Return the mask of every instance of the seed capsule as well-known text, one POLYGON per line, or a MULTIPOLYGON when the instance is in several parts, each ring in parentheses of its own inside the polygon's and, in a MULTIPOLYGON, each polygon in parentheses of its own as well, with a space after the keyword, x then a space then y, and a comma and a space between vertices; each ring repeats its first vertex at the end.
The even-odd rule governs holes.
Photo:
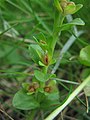
POLYGON ((36 82, 34 82, 29 86, 28 91, 31 92, 35 92, 38 87, 39 89, 39 84, 36 82))
POLYGON ((61 0, 60 4, 63 10, 63 12, 65 15, 70 14, 71 14, 76 10, 76 6, 74 2, 69 2, 66 0, 61 0))
POLYGON ((52 90, 51 86, 46 86, 44 89, 44 91, 50 93, 52 90))
POLYGON ((34 86, 33 88, 31 85, 28 91, 31 92, 35 92, 34 86))

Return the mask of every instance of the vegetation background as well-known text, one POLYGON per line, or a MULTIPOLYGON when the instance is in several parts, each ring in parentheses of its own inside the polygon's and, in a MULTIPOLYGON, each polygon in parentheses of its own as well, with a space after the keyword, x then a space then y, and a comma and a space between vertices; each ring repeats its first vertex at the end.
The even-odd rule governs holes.
MULTIPOLYGON (((52 30, 54 15, 54 13, 53 0, 0 0, 0 110, 0 120, 9 120, 10 116, 15 120, 24 120, 28 119, 28 116, 27 111, 23 111, 15 109, 12 105, 12 99, 14 95, 19 89, 21 87, 21 83, 25 81, 29 81, 33 77, 29 75, 31 74, 32 76, 33 71, 37 66, 35 65, 31 59, 28 48, 29 44, 34 42, 33 37, 37 35, 37 33, 42 32, 46 35, 51 34, 52 30), (12 28, 10 30, 6 31, 8 28, 12 28), (9 116, 7 114, 11 115, 9 116)), ((82 27, 77 27, 78 32, 82 30, 82 34, 77 38, 75 38, 75 40, 68 50, 65 53, 56 72, 58 78, 60 78, 64 80, 69 80, 75 82, 81 82, 82 72, 85 67, 82 66, 77 59, 78 54, 79 56, 79 51, 88 44, 90 44, 90 0, 72 0, 76 3, 80 3, 84 5, 84 6, 79 12, 72 16, 68 16, 67 20, 65 21, 70 20, 70 18, 80 17, 81 18, 85 21, 86 25, 82 27)), ((78 98, 74 99, 72 103, 63 111, 62 116, 61 114, 55 119, 60 120, 58 119, 63 120, 63 119, 68 120, 90 120, 90 113, 86 114, 86 100, 83 90, 78 96, 78 98)), ((78 85, 69 84, 62 82, 59 81, 59 85, 58 85, 60 93, 60 101, 63 102, 68 96, 77 86, 78 85)), ((62 34, 60 37, 60 41, 58 41, 55 50, 55 58, 58 59, 61 50, 65 45, 65 43, 69 40, 72 35, 70 32, 66 31, 67 32, 62 32, 62 34)), ((54 66, 53 64, 50 69, 52 70, 54 66)), ((88 99, 90 103, 90 99, 88 98, 88 99)))

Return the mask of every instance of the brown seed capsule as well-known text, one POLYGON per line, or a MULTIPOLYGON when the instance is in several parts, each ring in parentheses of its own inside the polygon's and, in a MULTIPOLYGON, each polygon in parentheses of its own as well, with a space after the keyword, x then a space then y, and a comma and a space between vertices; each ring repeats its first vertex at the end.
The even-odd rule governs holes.
POLYGON ((31 92, 35 92, 34 86, 33 88, 31 85, 28 91, 31 92))
POLYGON ((47 65, 49 64, 49 59, 47 53, 44 57, 44 64, 47 65))
POLYGON ((38 87, 39 89, 39 84, 36 82, 34 82, 29 86, 28 91, 31 92, 35 92, 38 87))
POLYGON ((52 90, 51 86, 46 86, 44 89, 44 91, 50 93, 52 90))

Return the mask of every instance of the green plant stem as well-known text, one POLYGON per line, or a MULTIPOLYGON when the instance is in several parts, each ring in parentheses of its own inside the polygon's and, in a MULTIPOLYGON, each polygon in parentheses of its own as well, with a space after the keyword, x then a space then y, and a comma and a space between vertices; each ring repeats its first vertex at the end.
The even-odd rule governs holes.
POLYGON ((55 13, 54 20, 53 33, 56 31, 57 27, 61 26, 65 17, 65 16, 58 11, 56 9, 55 13))
POLYGON ((65 107, 76 97, 79 93, 88 83, 89 81, 90 83, 90 74, 81 84, 78 88, 77 86, 77 88, 69 97, 64 104, 59 107, 50 114, 45 120, 53 120, 65 107))
POLYGON ((57 41, 60 34, 60 31, 57 31, 57 27, 60 27, 63 23, 65 16, 60 13, 60 12, 56 10, 55 13, 54 23, 53 30, 52 39, 53 37, 52 44, 52 48, 53 50, 52 51, 54 52, 54 49, 57 41))
POLYGON ((44 66, 46 67, 43 67, 43 71, 46 75, 47 74, 48 68, 48 66, 44 66))
POLYGON ((26 120, 34 120, 35 114, 36 114, 36 110, 32 110, 30 114, 26 120))

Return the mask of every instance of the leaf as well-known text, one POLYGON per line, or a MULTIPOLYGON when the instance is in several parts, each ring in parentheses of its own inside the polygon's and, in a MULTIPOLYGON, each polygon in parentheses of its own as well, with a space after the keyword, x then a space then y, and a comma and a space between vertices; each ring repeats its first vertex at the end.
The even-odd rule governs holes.
POLYGON ((76 9, 73 13, 73 14, 80 10, 83 6, 82 4, 77 4, 76 7, 76 9))
POLYGON ((74 14, 72 13, 76 10, 76 6, 75 3, 72 2, 71 4, 67 5, 64 9, 64 13, 65 15, 72 14, 74 14), (73 4, 72 5, 72 3, 73 3, 73 4))
POLYGON ((79 59, 81 63, 82 64, 88 66, 90 66, 90 45, 88 46, 87 46, 80 51, 79 59))
POLYGON ((33 96, 29 95, 27 95, 23 90, 19 90, 21 91, 18 91, 15 95, 13 99, 13 106, 17 108, 18 109, 24 110, 28 110, 35 109, 39 107, 39 103, 35 100, 33 96))
POLYGON ((42 91, 38 93, 37 99, 40 104, 40 108, 42 109, 46 109, 46 110, 50 108, 51 109, 55 108, 55 106, 56 108, 59 103, 60 105, 59 98, 59 92, 57 91, 51 93, 45 94, 44 91, 42 91))
POLYGON ((68 24, 75 25, 85 25, 84 21, 82 19, 78 18, 75 19, 68 24))
POLYGON ((70 4, 72 5, 68 5, 65 9, 66 13, 65 11, 65 14, 73 14, 80 10, 83 6, 82 4, 76 4, 78 5, 70 4))
POLYGON ((55 93, 51 93, 47 95, 46 96, 43 101, 43 103, 42 101, 40 105, 42 109, 47 109, 45 110, 50 109, 52 109, 58 106, 59 104, 60 106, 59 97, 59 93, 57 92, 53 92, 55 93))
POLYGON ((56 29, 62 31, 66 30, 70 30, 73 26, 78 25, 85 25, 84 21, 81 19, 79 18, 77 18, 75 19, 69 23, 65 24, 64 24, 60 27, 59 27, 56 29))
POLYGON ((42 49, 44 51, 48 50, 48 46, 46 37, 45 36, 41 31, 40 33, 35 36, 33 36, 34 39, 37 43, 42 49))
POLYGON ((30 53, 30 55, 33 61, 38 64, 41 59, 41 55, 42 57, 43 52, 40 46, 35 44, 31 44, 29 47, 30 53))
POLYGON ((40 72, 42 71, 35 70, 34 74, 36 78, 37 79, 42 82, 45 82, 46 81, 44 77, 45 77, 44 73, 40 72))
POLYGON ((82 72, 81 77, 83 80, 87 78, 89 76, 90 72, 90 68, 85 68, 82 72))
POLYGON ((42 66, 44 66, 45 68, 45 64, 44 64, 40 61, 39 61, 39 65, 42 66))
POLYGON ((44 74, 43 72, 36 70, 35 70, 34 74, 37 80, 42 81, 40 82, 45 82, 51 78, 56 77, 55 74, 44 74))

